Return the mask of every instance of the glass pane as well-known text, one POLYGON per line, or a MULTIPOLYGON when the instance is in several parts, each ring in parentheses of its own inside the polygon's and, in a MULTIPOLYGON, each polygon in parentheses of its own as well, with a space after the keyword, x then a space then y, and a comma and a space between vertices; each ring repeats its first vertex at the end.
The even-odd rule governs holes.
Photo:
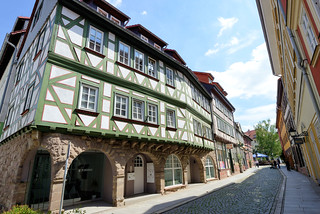
POLYGON ((170 169, 166 170, 164 170, 165 184, 165 186, 169 186, 173 185, 173 176, 172 172, 174 172, 170 169))
POLYGON ((175 185, 180 184, 182 184, 182 170, 180 169, 175 169, 174 172, 174 183, 175 185))

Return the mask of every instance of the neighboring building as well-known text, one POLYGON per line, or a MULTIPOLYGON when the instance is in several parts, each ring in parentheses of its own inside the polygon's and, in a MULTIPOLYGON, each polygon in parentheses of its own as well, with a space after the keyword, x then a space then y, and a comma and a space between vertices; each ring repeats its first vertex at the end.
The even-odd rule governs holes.
POLYGON ((250 168, 254 166, 253 153, 252 144, 253 140, 247 135, 245 133, 243 137, 244 139, 244 145, 245 155, 247 162, 248 167, 250 167, 250 168))
MULTIPOLYGON (((214 138, 216 141, 216 151, 217 161, 219 172, 220 178, 224 178, 229 176, 233 173, 237 173, 240 172, 239 163, 237 157, 237 148, 239 145, 235 137, 234 121, 233 117, 233 113, 235 109, 226 97, 228 93, 223 89, 219 83, 214 82, 214 78, 210 73, 200 72, 193 72, 198 78, 203 85, 211 94, 213 98, 212 103, 213 129, 214 133, 214 138)), ((192 91, 193 100, 195 97, 199 93, 195 88, 192 91)))
POLYGON ((16 58, 17 51, 21 45, 24 34, 25 34, 29 19, 30 18, 24 17, 18 17, 10 34, 6 35, 4 42, 0 51, 0 134, 1 136, 4 125, 4 121, 7 114, 8 108, 8 104, 12 88, 13 90, 15 80, 16 58))
MULTIPOLYGON (((273 74, 281 77, 283 92, 277 95, 285 94, 286 98, 281 100, 287 100, 288 106, 280 106, 287 111, 277 111, 278 115, 279 129, 284 122, 286 131, 281 129, 281 133, 284 146, 288 147, 288 139, 284 137, 287 132, 293 139, 291 144, 291 148, 301 148, 303 155, 305 164, 310 175, 316 183, 320 183, 320 116, 320 99, 319 95, 320 87, 320 75, 319 71, 320 67, 319 58, 320 48, 319 44, 320 18, 320 11, 319 7, 320 3, 318 0, 298 0, 294 1, 280 0, 256 0, 268 51, 273 74), (293 119, 293 125, 287 124, 287 112, 291 112, 293 119), (295 144, 302 144, 298 146, 295 144)), ((292 153, 294 156, 293 161, 298 160, 300 155, 294 151, 292 153)), ((300 168, 295 161, 295 165, 299 170, 300 168)))
POLYGON ((178 53, 174 50, 166 48, 167 44, 141 25, 126 26, 130 18, 104 0, 36 0, 27 29, 16 58, 12 58, 11 62, 17 60, 13 85, 8 103, 5 107, 8 111, 5 117, 3 131, 0 137, 0 181, 0 205, 7 209, 17 203, 30 205, 32 207, 56 212, 59 208, 63 182, 65 162, 70 144, 70 156, 68 160, 67 179, 64 195, 64 206, 73 205, 83 201, 101 199, 116 206, 124 205, 125 199, 142 193, 163 193, 185 187, 188 183, 205 182, 218 178, 212 128, 212 117, 215 122, 215 134, 218 138, 218 152, 219 168, 222 174, 229 172, 233 162, 231 150, 227 151, 226 145, 235 145, 232 113, 234 108, 225 97, 218 84, 211 85, 210 94, 199 82, 178 53), (215 117, 211 115, 211 93, 215 98, 215 117))
POLYGON ((241 126, 239 122, 235 122, 234 124, 235 132, 235 136, 237 143, 236 152, 237 150, 237 160, 239 164, 239 165, 243 168, 239 170, 242 171, 243 171, 249 168, 248 160, 247 157, 246 152, 248 152, 246 149, 244 139, 244 134, 242 130, 241 126))
POLYGON ((257 151, 258 141, 257 143, 256 136, 256 131, 254 130, 249 130, 244 133, 244 134, 248 136, 252 139, 252 148, 254 153, 258 152, 257 151))

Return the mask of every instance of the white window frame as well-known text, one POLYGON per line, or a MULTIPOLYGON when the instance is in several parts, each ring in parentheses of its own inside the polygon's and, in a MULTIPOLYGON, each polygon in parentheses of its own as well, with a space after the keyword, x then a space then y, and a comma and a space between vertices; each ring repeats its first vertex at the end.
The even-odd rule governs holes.
POLYGON ((130 66, 130 46, 120 41, 119 43, 119 47, 118 58, 119 62, 120 62, 126 65, 130 66), (128 55, 128 56, 126 59, 125 54, 126 52, 128 55), (125 51, 125 49, 126 47, 128 50, 128 52, 125 51), (122 51, 123 51, 123 55, 124 54, 122 57, 121 52, 122 51), (122 45, 124 48, 124 49, 121 49, 122 45), (123 58, 121 61, 121 57, 123 58), (127 59, 127 64, 126 62, 127 59))
POLYGON ((33 95, 34 87, 34 83, 30 85, 27 91, 27 93, 24 106, 23 111, 23 112, 30 109, 32 99, 33 95))
POLYGON ((103 31, 100 30, 92 26, 90 26, 89 31, 88 42, 87 47, 90 49, 95 51, 99 53, 103 53, 103 41, 104 35, 103 31), (100 49, 98 52, 97 47, 97 33, 100 33, 101 34, 100 49), (95 32, 94 39, 96 40, 93 40, 94 44, 93 43, 93 48, 90 47, 91 41, 91 30, 94 30, 95 32))
POLYGON ((167 121, 166 119, 167 125, 167 127, 174 128, 176 128, 176 124, 175 111, 171 109, 167 109, 166 111, 166 115, 167 121))
POLYGON ((46 26, 45 24, 45 27, 44 27, 39 35, 37 42, 36 51, 35 50, 35 55, 34 57, 37 55, 42 48, 43 46, 45 34, 46 26))
POLYGON ((167 67, 166 68, 166 83, 171 86, 174 86, 174 72, 171 68, 167 67))
POLYGON ((148 75, 153 77, 157 78, 157 64, 156 60, 152 59, 154 58, 149 57, 148 60, 148 75), (150 65, 150 61, 153 61, 154 62, 153 71, 150 70, 151 66, 150 65))
POLYGON ((22 61, 19 66, 16 77, 16 82, 15 80, 16 84, 21 80, 21 75, 25 65, 25 61, 22 61))
POLYGON ((97 7, 97 12, 103 16, 107 18, 108 18, 109 14, 109 13, 102 9, 103 8, 97 7))
POLYGON ((128 118, 128 114, 129 98, 126 96, 118 94, 115 94, 114 105, 114 115, 120 117, 124 118, 128 118), (118 97, 125 100, 125 103, 122 103, 122 99, 120 103, 120 108, 117 108, 117 102, 118 104, 117 99, 118 97), (121 112, 122 111, 124 110, 125 111, 125 115, 122 115, 121 112), (117 114, 117 109, 119 109, 120 113, 121 114, 117 114), (123 104, 125 104, 125 109, 123 108, 122 107, 123 104))
POLYGON ((42 11, 43 5, 43 0, 35 13, 33 20, 32 28, 32 30, 38 21, 40 17, 42 11))
POLYGON ((132 103, 132 118, 133 120, 144 121, 144 101, 137 99, 133 98, 132 103), (141 104, 141 108, 140 108, 137 106, 135 106, 136 103, 140 103, 141 104), (141 117, 138 116, 140 115, 141 117))
POLYGON ((135 50, 134 53, 134 68, 142 72, 144 71, 144 54, 141 52, 137 50, 135 50))
POLYGON ((98 101, 98 91, 99 91, 98 87, 92 86, 87 84, 81 83, 80 90, 79 100, 78 107, 80 109, 96 112, 97 111, 98 101), (83 97, 83 91, 84 87, 88 88, 88 97, 85 101, 87 103, 85 108, 82 105, 82 101, 84 101, 83 97), (92 101, 90 102, 90 97, 93 95, 90 95, 90 91, 93 90, 95 91, 94 98, 95 98, 94 102, 94 107, 93 108, 89 108, 90 103, 93 103, 92 101))
POLYGON ((111 14, 110 19, 110 20, 119 25, 120 27, 121 25, 121 21, 113 16, 111 14))
POLYGON ((315 35, 312 27, 308 16, 305 10, 305 9, 302 8, 301 19, 301 25, 304 32, 303 33, 305 37, 309 48, 311 52, 311 56, 312 56, 314 51, 316 47, 318 42, 317 43, 317 38, 315 35))
POLYGON ((147 120, 149 123, 156 124, 158 123, 158 106, 156 104, 148 103, 147 106, 147 118, 148 118, 147 120), (155 108, 150 111, 150 108, 149 107, 155 108), (155 113, 155 116, 153 116, 153 113, 155 113), (152 114, 149 113, 151 112, 152 114))
POLYGON ((167 157, 166 162, 164 169, 164 173, 166 173, 166 171, 171 171, 172 177, 172 185, 169 186, 181 185, 183 182, 183 175, 181 162, 177 156, 172 154, 167 157), (176 183, 174 182, 178 179, 175 178, 178 178, 178 175, 175 174, 176 170, 180 170, 180 175, 179 177, 181 178, 181 183, 176 183))
POLYGON ((211 175, 211 170, 210 171, 211 167, 213 169, 212 171, 215 172, 214 167, 213 161, 211 157, 208 156, 206 159, 205 165, 206 175, 206 179, 208 179, 215 178, 215 174, 211 175), (209 175, 207 178, 207 174, 209 175), (210 173, 207 173, 208 172, 210 173))
POLYGON ((140 38, 146 42, 148 42, 149 41, 147 37, 141 34, 140 37, 140 38))

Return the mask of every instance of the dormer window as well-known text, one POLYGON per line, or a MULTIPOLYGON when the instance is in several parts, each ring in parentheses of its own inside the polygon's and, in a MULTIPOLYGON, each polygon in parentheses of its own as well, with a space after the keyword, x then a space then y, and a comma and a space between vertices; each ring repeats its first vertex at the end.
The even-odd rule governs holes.
POLYGON ((114 22, 119 25, 121 25, 121 24, 120 20, 119 20, 113 16, 111 16, 110 19, 114 22))
POLYGON ((104 17, 108 18, 108 16, 109 14, 105 11, 99 7, 97 7, 97 12, 104 16, 104 17))
POLYGON ((142 40, 145 40, 143 41, 148 42, 148 38, 141 34, 141 36, 140 36, 142 40))
POLYGON ((154 43, 154 47, 160 50, 161 50, 161 48, 158 44, 154 43))

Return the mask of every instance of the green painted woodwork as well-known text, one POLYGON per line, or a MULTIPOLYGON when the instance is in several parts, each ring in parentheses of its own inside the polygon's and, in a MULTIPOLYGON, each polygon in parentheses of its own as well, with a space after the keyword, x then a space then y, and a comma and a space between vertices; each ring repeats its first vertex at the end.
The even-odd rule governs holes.
POLYGON ((3 131, 4 126, 4 122, 0 122, 0 137, 3 131))

